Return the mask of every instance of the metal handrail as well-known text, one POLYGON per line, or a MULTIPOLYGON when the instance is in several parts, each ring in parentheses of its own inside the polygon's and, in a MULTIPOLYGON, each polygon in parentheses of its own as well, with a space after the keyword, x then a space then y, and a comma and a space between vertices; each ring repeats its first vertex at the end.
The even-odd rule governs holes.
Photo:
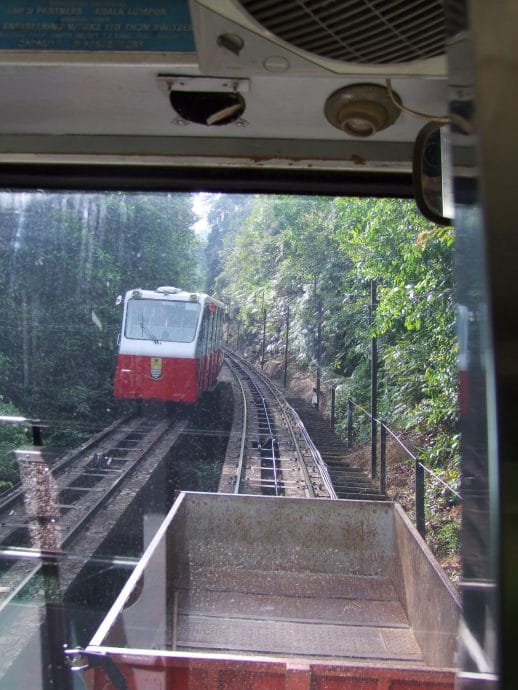
POLYGON ((420 466, 422 470, 428 474, 433 480, 442 485, 452 493, 460 500, 462 500, 462 495, 438 476, 420 460, 416 456, 387 425, 384 420, 381 420, 373 417, 369 411, 353 400, 349 398, 350 402, 375 422, 383 426, 390 435, 401 447, 414 462, 420 466))

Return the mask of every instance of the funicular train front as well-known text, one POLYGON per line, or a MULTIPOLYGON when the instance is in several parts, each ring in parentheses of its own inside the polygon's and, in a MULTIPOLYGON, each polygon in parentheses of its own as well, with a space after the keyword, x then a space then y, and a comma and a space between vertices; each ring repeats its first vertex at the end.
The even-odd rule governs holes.
POLYGON ((153 400, 183 403, 195 403, 203 392, 215 384, 222 362, 221 345, 222 303, 202 293, 188 292, 172 287, 165 286, 152 290, 134 289, 127 292, 124 299, 124 309, 114 383, 114 394, 116 398, 140 400, 153 400))

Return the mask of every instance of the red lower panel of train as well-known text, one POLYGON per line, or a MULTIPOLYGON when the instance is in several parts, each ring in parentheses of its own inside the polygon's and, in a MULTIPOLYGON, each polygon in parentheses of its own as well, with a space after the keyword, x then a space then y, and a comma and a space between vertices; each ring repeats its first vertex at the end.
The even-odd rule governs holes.
POLYGON ((379 665, 307 662, 303 660, 273 661, 233 660, 162 658, 158 655, 151 663, 143 658, 132 659, 130 655, 116 654, 110 658, 116 662, 110 667, 111 673, 101 667, 87 671, 87 690, 100 690, 124 686, 113 683, 114 670, 119 680, 124 679, 127 690, 143 690, 153 688, 164 690, 184 689, 201 690, 312 690, 454 690, 455 674, 453 670, 409 667, 384 667, 379 665))
POLYGON ((210 365, 210 358, 199 359, 154 357, 139 355, 122 355, 118 355, 114 386, 114 394, 116 398, 166 401, 188 403, 195 403, 199 398, 200 394, 214 384, 218 373, 210 365))

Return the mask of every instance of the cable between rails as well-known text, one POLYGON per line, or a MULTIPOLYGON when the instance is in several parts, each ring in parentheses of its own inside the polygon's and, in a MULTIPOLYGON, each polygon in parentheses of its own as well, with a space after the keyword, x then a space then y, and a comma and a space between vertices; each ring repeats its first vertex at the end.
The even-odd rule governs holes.
MULTIPOLYGON (((332 500, 338 499, 329 475, 327 466, 313 442, 297 412, 286 401, 282 393, 274 383, 261 372, 233 352, 226 349, 229 357, 239 361, 243 361, 269 388, 287 414, 290 414, 294 422, 301 433, 312 456, 315 466, 321 477, 322 483, 332 500)), ((294 443, 298 446, 295 437, 293 436, 294 443)), ((311 481, 308 489, 311 490, 311 481)))

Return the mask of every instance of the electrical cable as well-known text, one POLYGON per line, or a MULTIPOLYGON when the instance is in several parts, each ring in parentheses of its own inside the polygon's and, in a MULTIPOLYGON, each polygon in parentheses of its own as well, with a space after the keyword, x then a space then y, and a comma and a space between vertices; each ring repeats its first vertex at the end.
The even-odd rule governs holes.
POLYGON ((454 113, 442 116, 429 114, 414 110, 405 106, 396 99, 392 88, 391 79, 387 78, 386 81, 386 86, 389 97, 392 103, 401 111, 416 117, 430 121, 441 125, 452 124, 456 126, 465 134, 471 134, 473 130, 471 123, 463 117, 454 113))
POLYGON ((449 116, 443 116, 427 114, 408 108, 396 100, 391 83, 391 79, 387 78, 386 81, 386 86, 390 100, 399 110, 417 117, 442 124, 449 124, 451 120, 449 116))

